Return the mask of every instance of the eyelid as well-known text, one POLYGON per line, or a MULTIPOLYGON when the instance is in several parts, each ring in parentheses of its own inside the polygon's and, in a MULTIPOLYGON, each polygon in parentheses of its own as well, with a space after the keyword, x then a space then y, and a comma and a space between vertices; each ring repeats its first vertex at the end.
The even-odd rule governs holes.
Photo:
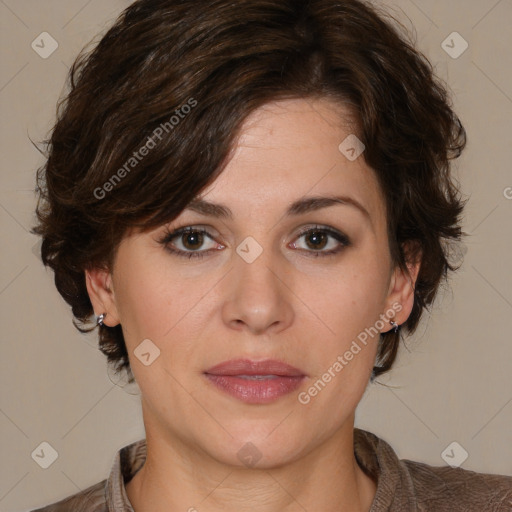
MULTIPOLYGON (((173 228, 166 227, 165 234, 157 241, 161 244, 170 252, 177 255, 190 258, 195 257, 203 257, 207 254, 218 249, 213 249, 190 251, 186 251, 175 248, 171 248, 170 242, 174 239, 185 233, 200 233, 206 236, 223 248, 226 246, 216 241, 214 237, 203 225, 186 225, 181 227, 173 228)), ((301 228, 297 234, 293 238, 294 243, 298 239, 307 234, 318 231, 326 233, 328 237, 334 238, 338 242, 339 247, 327 251, 323 250, 317 250, 297 249, 301 252, 309 253, 312 256, 328 256, 337 254, 344 248, 351 245, 351 240, 343 233, 329 226, 325 226, 317 224, 311 224, 301 228)))
POLYGON ((163 243, 166 239, 168 241, 179 236, 179 235, 190 232, 196 233, 200 233, 204 234, 213 240, 214 235, 209 231, 210 226, 205 226, 198 224, 187 225, 189 224, 178 227, 170 227, 166 226, 164 233, 158 240, 163 243))
POLYGON ((296 240, 307 234, 314 232, 322 232, 326 233, 328 237, 334 238, 338 242, 339 246, 337 248, 329 250, 317 250, 319 251, 312 250, 298 249, 315 257, 318 256, 327 256, 336 255, 345 248, 352 245, 350 238, 342 232, 329 226, 314 224, 302 228, 295 237, 294 240, 296 240))
POLYGON ((350 243, 348 236, 341 232, 336 229, 329 226, 325 226, 320 224, 312 224, 301 228, 296 237, 299 237, 305 234, 316 231, 323 231, 335 237, 340 239, 345 242, 350 243))

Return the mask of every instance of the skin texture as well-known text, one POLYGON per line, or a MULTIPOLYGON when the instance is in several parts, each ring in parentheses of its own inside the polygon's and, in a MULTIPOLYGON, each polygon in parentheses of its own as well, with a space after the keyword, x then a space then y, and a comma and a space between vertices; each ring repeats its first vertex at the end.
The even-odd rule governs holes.
MULTIPOLYGON (((201 193, 201 198, 230 207, 233 219, 215 218, 186 210, 169 225, 144 233, 128 233, 118 248, 112 272, 100 269, 86 272, 88 290, 96 312, 106 312, 106 326, 122 325, 132 369, 140 389, 148 452, 146 463, 127 486, 128 496, 137 512, 186 510, 287 512, 309 510, 368 511, 375 494, 376 483, 363 474, 353 455, 354 413, 369 381, 377 349, 378 336, 371 337, 368 343, 308 404, 300 404, 297 397, 319 379, 365 328, 375 325, 380 316, 397 303, 400 310, 390 317, 400 324, 406 320, 413 306, 413 289, 418 267, 410 266, 410 277, 392 267, 387 238, 384 200, 373 172, 360 157, 350 162, 337 147, 351 132, 349 110, 326 100, 297 99, 273 102, 253 112, 243 125, 232 159, 216 181, 201 193), (302 370, 307 376, 299 390, 266 405, 246 404, 220 391, 207 380, 203 373, 214 365, 233 358, 280 359, 302 370), (288 218, 283 213, 294 200, 312 196, 343 195, 357 199, 368 212, 369 218, 353 206, 339 204, 288 218), (205 236, 203 245, 178 235, 171 244, 176 249, 208 251, 203 258, 190 259, 172 254, 159 242, 167 231, 184 226, 205 227, 214 239, 205 236), (317 226, 337 230, 349 237, 350 245, 344 246, 331 237, 315 246, 311 236, 298 236, 300 228, 317 226), (254 262, 248 264, 235 250, 247 236, 253 237, 264 250, 254 262), (160 356, 147 367, 133 353, 143 339, 149 339, 160 349, 160 356), (247 442, 253 443, 262 455, 255 467, 246 467, 236 455, 247 442), (340 247, 336 255, 314 257, 316 253, 340 247)), ((392 329, 388 320, 379 331, 392 329)))

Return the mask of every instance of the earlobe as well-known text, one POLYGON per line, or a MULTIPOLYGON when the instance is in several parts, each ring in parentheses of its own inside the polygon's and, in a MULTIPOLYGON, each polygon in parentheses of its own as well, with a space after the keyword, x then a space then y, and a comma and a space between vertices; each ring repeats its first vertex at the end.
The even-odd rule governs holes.
POLYGON ((97 316, 104 314, 103 320, 103 324, 112 327, 117 326, 120 322, 116 304, 115 295, 113 287, 111 272, 105 269, 93 269, 85 271, 86 286, 94 311, 97 316))
POLYGON ((396 313, 392 320, 399 325, 405 323, 413 309, 415 297, 414 293, 417 279, 421 263, 421 258, 416 258, 416 260, 407 262, 407 266, 408 272, 404 271, 398 266, 394 269, 386 304, 387 308, 395 309, 396 313))

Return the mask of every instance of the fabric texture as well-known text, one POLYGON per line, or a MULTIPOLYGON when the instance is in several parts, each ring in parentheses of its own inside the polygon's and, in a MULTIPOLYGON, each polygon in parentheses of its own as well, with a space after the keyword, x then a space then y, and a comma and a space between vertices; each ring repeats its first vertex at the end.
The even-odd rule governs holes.
MULTIPOLYGON (((354 428, 354 453, 359 464, 365 472, 377 482, 376 494, 369 512, 512 512, 512 477, 508 476, 479 473, 468 470, 446 466, 432 466, 422 463, 404 459, 400 460, 389 444, 372 433, 354 428)), ((122 448, 117 452, 109 477, 79 493, 51 505, 30 512, 134 512, 126 493, 125 486, 143 465, 146 457, 146 440, 143 439, 122 448)))

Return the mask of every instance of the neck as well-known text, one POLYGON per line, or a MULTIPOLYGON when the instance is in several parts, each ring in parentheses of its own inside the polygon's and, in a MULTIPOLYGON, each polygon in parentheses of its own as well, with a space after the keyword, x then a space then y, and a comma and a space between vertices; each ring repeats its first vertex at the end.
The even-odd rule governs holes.
POLYGON ((162 436, 151 435, 151 429, 146 428, 147 457, 144 465, 126 486, 128 497, 136 512, 204 511, 215 512, 303 512, 307 510, 366 512, 370 509, 376 490, 376 484, 366 476, 357 463, 353 452, 353 416, 350 422, 311 452, 302 456, 287 464, 267 469, 249 468, 223 464, 193 446, 162 436))

